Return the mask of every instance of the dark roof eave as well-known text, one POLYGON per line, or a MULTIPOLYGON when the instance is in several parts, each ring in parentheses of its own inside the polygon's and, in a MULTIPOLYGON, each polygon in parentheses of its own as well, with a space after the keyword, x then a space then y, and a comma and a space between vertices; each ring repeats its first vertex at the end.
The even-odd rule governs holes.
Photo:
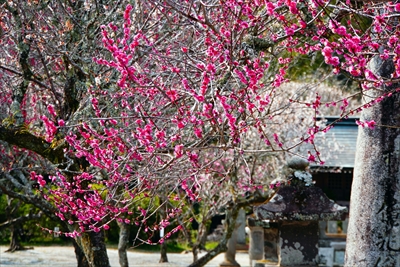
POLYGON ((311 173, 324 172, 332 172, 332 173, 353 171, 354 170, 354 166, 353 165, 343 166, 334 166, 316 165, 311 165, 310 167, 310 171, 311 173))

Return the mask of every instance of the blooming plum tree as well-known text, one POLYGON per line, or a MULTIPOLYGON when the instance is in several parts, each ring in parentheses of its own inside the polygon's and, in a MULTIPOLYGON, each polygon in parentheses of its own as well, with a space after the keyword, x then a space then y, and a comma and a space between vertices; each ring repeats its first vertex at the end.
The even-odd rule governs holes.
MULTIPOLYGON (((29 1, 20 6, 12 1, 0 1, 6 10, 1 21, 3 40, 2 54, 6 60, 0 63, 4 114, 0 130, 0 139, 38 154, 54 164, 54 170, 46 181, 47 170, 31 170, 29 178, 39 184, 38 194, 54 206, 59 217, 70 225, 71 232, 65 234, 80 240, 95 240, 97 234, 107 229, 109 220, 121 220, 128 215, 148 233, 163 228, 180 213, 185 201, 199 201, 207 195, 204 188, 221 189, 220 193, 229 203, 226 211, 229 228, 217 251, 222 251, 233 229, 236 214, 241 206, 251 202, 239 196, 261 190, 266 177, 261 168, 266 163, 252 160, 279 154, 299 154, 310 161, 324 163, 314 141, 318 132, 327 131, 331 126, 320 126, 315 119, 327 108, 336 109, 336 114, 343 118, 371 108, 398 95, 396 83, 400 73, 398 28, 395 23, 399 16, 400 4, 389 2, 353 3, 349 1, 302 0, 252 1, 235 0, 179 1, 151 1, 133 1, 123 10, 116 4, 91 1, 48 2, 42 7, 37 1, 29 1), (302 60, 313 64, 318 57, 323 59, 322 64, 332 70, 331 74, 344 74, 358 84, 357 90, 335 99, 326 99, 326 92, 319 87, 301 86, 289 82, 293 68, 302 60), (145 209, 137 205, 142 199, 157 196, 162 192, 177 205, 168 209, 166 218, 154 225, 146 224, 152 209, 145 209), (388 69, 384 75, 371 66, 378 57, 388 69), (358 97, 367 101, 354 109, 350 102, 358 97), (55 7, 63 11, 62 16, 54 13, 55 7), (308 145, 305 153, 300 149, 304 143, 308 145), (37 21, 30 19, 35 15, 41 19, 37 21), (20 12, 25 7, 29 12, 20 12)), ((90 266, 102 266, 91 253, 89 247, 80 242, 90 266)), ((381 126, 372 118, 365 118, 358 124, 372 128, 381 126)), ((179 230, 180 225, 165 236, 179 230)), ((197 263, 204 264, 210 257, 197 263)))
MULTIPOLYGON (((112 20, 118 20, 117 10, 122 5, 113 1, 96 2, 92 1, 0 1, 0 44, 1 57, 0 61, 1 131, 1 140, 8 143, 1 145, 1 192, 8 194, 39 207, 48 215, 55 215, 57 208, 38 194, 36 185, 49 186, 50 181, 47 177, 61 170, 72 180, 74 170, 78 172, 87 165, 84 161, 71 161, 64 152, 65 145, 62 140, 62 132, 51 144, 45 125, 50 133, 54 132, 59 125, 55 123, 52 116, 56 110, 60 120, 72 122, 80 120, 75 116, 80 114, 79 104, 84 102, 86 83, 93 78, 90 71, 97 71, 96 65, 91 62, 90 58, 100 51, 97 45, 100 25, 112 20), (35 180, 30 179, 30 171, 42 175, 35 180)), ((109 266, 104 246, 97 242, 98 251, 85 251, 92 254, 97 253, 97 260, 89 264, 97 266, 109 266)), ((89 266, 87 257, 76 248, 79 266, 89 266)), ((102 241, 101 233, 86 236, 89 240, 95 238, 102 241)), ((69 224, 66 220, 62 228, 67 233, 69 224)))

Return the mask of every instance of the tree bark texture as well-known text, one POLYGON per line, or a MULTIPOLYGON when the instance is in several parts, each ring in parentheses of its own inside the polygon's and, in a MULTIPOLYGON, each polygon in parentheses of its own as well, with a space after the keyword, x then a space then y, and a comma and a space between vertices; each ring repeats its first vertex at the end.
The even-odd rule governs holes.
MULTIPOLYGON (((391 97, 387 97, 382 101, 363 111, 361 117, 361 121, 374 120, 378 126, 373 129, 360 127, 359 131, 350 206, 350 216, 346 247, 345 266, 351 267, 356 266, 367 266, 386 267, 400 266, 400 157, 400 98, 399 93, 394 93, 391 97)), ((394 68, 390 61, 382 61, 378 57, 370 68, 382 77, 389 77, 394 68)), ((389 87, 381 88, 385 91, 392 90, 400 85, 396 84, 389 87)), ((376 91, 376 96, 383 93, 376 91)))
POLYGON ((10 243, 9 248, 4 252, 14 252, 20 250, 24 250, 28 249, 24 247, 20 244, 19 237, 19 228, 16 227, 16 225, 11 225, 10 230, 11 234, 10 235, 10 243))
POLYGON ((90 267, 110 267, 109 260, 107 253, 106 246, 104 240, 104 235, 103 231, 97 232, 99 233, 93 232, 87 232, 83 233, 79 240, 80 245, 85 255, 87 260, 90 267))
POLYGON ((198 260, 198 256, 200 252, 202 249, 205 250, 205 245, 207 238, 207 228, 205 224, 207 222, 200 222, 199 224, 197 236, 197 239, 192 249, 193 259, 194 262, 198 260))
POLYGON ((75 255, 77 260, 77 267, 90 267, 90 266, 86 258, 86 257, 81 248, 74 239, 72 241, 74 248, 75 255))
POLYGON ((123 222, 118 222, 119 230, 120 228, 119 235, 118 252, 120 267, 129 267, 128 259, 127 254, 127 249, 129 245, 129 236, 130 234, 129 225, 123 222))
POLYGON ((159 263, 166 263, 168 262, 167 249, 167 244, 165 242, 160 245, 160 258, 159 263))
POLYGON ((196 262, 198 260, 199 248, 199 244, 196 243, 196 244, 192 246, 192 252, 193 258, 193 262, 196 262))

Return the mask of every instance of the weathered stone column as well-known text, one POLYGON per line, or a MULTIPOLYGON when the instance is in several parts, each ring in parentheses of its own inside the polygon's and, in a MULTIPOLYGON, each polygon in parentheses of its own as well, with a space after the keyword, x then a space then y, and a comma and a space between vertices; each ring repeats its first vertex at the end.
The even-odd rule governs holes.
POLYGON ((249 226, 250 232, 250 237, 249 252, 250 260, 260 260, 264 259, 264 230, 265 229, 260 226, 249 226))
POLYGON ((326 233, 327 223, 326 221, 320 221, 319 224, 319 229, 320 233, 319 231, 320 238, 325 238, 327 237, 326 233))
MULTIPOLYGON (((351 192, 350 208, 351 212, 348 227, 345 266, 366 266, 389 267, 400 266, 400 153, 400 95, 397 91, 391 97, 382 97, 382 100, 367 109, 363 109, 360 121, 374 121, 377 126, 373 130, 367 127, 359 128, 353 180, 351 192)), ((384 61, 377 55, 371 63, 369 68, 379 77, 389 79, 395 70, 392 60, 384 61)), ((378 90, 371 90, 367 93, 372 98, 366 98, 367 102, 373 98, 379 98, 383 94, 400 87, 398 83, 390 86, 383 86, 378 90)))
POLYGON ((244 209, 241 209, 239 212, 237 219, 238 228, 237 229, 237 239, 236 248, 240 250, 241 249, 245 249, 247 248, 246 243, 246 233, 245 229, 246 225, 246 213, 244 209))
POLYGON ((278 262, 278 253, 279 237, 278 224, 276 223, 270 223, 268 228, 264 228, 264 245, 265 259, 269 260, 273 262, 278 262))
POLYGON ((327 226, 328 230, 328 233, 337 234, 338 232, 338 230, 337 221, 328 221, 327 225, 328 227, 327 226))
POLYGON ((347 217, 342 223, 342 230, 344 234, 347 234, 349 220, 347 217))
POLYGON ((230 239, 228 241, 227 246, 227 250, 224 255, 224 260, 221 264, 220 262, 220 267, 240 267, 240 265, 235 259, 236 254, 236 250, 237 230, 237 226, 236 228, 233 232, 230 239))

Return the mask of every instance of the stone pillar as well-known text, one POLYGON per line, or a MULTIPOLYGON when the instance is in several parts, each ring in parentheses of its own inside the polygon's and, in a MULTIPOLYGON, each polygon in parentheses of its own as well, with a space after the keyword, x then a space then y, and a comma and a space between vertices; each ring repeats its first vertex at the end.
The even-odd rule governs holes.
POLYGON ((330 243, 331 241, 326 234, 327 226, 327 221, 319 221, 319 247, 324 247, 322 248, 330 247, 330 243))
POLYGON ((250 260, 260 260, 264 259, 264 229, 260 226, 250 226, 250 237, 249 252, 250 260))
POLYGON ((224 260, 221 264, 220 262, 220 267, 240 267, 240 264, 236 262, 235 258, 236 250, 237 231, 237 227, 233 232, 231 237, 228 241, 227 246, 227 250, 225 253, 224 258, 224 260))
POLYGON ((337 221, 328 221, 328 233, 335 234, 339 233, 338 232, 338 230, 337 221))
POLYGON ((349 220, 347 217, 342 223, 342 230, 344 234, 347 234, 347 232, 349 220))
MULTIPOLYGON (((372 129, 359 127, 353 179, 351 191, 350 208, 351 213, 349 221, 346 243, 346 266, 369 266, 400 266, 400 227, 399 223, 400 211, 400 181, 399 177, 400 155, 400 129, 396 126, 400 125, 400 94, 395 93, 390 97, 384 97, 384 95, 399 87, 399 82, 394 82, 390 85, 386 84, 374 90, 369 91, 364 99, 368 102, 374 99, 381 99, 370 107, 362 110, 360 121, 373 121, 378 125, 387 125, 395 127, 376 127, 372 129)), ((368 63, 368 67, 378 79, 389 80, 396 70, 394 60, 390 56, 386 61, 377 55, 368 63)), ((398 19, 391 19, 386 27, 395 29, 399 24, 398 19)), ((386 47, 386 42, 382 40, 380 44, 380 52, 386 47)), ((374 15, 381 15, 382 9, 377 8, 374 15)), ((387 52, 392 53, 395 48, 391 49, 387 52)))
POLYGON ((320 238, 325 238, 327 237, 326 232, 327 226, 327 222, 325 221, 319 221, 319 232, 320 238))
POLYGON ((318 248, 319 230, 318 221, 285 221, 281 223, 279 230, 279 265, 287 267, 292 266, 317 266, 318 248))
POLYGON ((243 250, 247 249, 246 242, 246 233, 245 229, 246 225, 246 213, 244 209, 241 209, 239 212, 237 219, 237 221, 236 221, 238 226, 237 231, 237 241, 236 248, 242 250, 243 250))
POLYGON ((270 227, 264 229, 264 247, 265 259, 269 260, 273 262, 278 262, 278 247, 279 235, 278 228, 276 224, 277 223, 270 223, 270 227), (275 227, 273 226, 276 225, 275 227))

